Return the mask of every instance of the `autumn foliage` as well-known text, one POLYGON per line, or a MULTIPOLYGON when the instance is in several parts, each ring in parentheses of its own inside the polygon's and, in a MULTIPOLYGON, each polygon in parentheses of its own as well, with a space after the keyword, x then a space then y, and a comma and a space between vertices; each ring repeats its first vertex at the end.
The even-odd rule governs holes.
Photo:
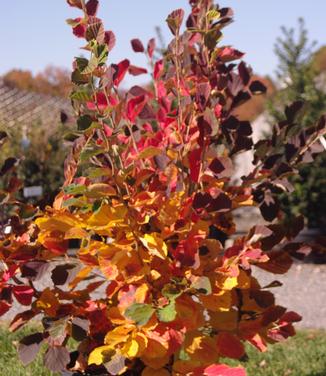
MULTIPOLYGON (((271 138, 253 144, 251 124, 234 116, 236 109, 255 95, 265 92, 265 85, 250 78, 250 70, 244 62, 236 63, 244 55, 233 47, 220 45, 223 30, 232 20, 232 10, 215 6, 211 0, 190 0, 191 12, 188 18, 180 8, 166 18, 173 37, 162 60, 154 61, 155 40, 151 40, 145 45, 136 38, 131 43, 133 50, 148 56, 152 87, 135 86, 123 93, 120 89, 125 75, 147 74, 147 69, 132 65, 127 59, 115 64, 107 62, 115 40, 113 32, 107 31, 97 15, 98 1, 68 0, 69 5, 81 9, 81 17, 68 21, 75 35, 81 39, 89 58, 75 58, 72 76, 73 87, 71 98, 77 117, 77 128, 70 138, 74 140, 65 165, 65 183, 62 191, 45 213, 29 211, 29 216, 13 214, 16 222, 13 233, 3 236, 0 245, 2 264, 0 313, 10 310, 14 299, 27 308, 11 321, 11 329, 16 330, 35 317, 42 318, 44 330, 22 339, 18 349, 21 360, 26 364, 33 360, 42 344, 46 345, 45 365, 54 371, 68 370, 77 375, 122 375, 165 376, 171 375, 242 376, 246 373, 241 367, 231 368, 223 364, 223 358, 244 360, 246 356, 244 343, 249 342, 260 351, 266 351, 268 345, 295 335, 293 324, 301 319, 299 315, 278 305, 269 289, 281 285, 277 281, 263 287, 253 275, 253 268, 258 267, 275 274, 283 274, 291 267, 293 257, 302 258, 310 248, 293 240, 304 225, 302 216, 286 223, 278 205, 277 194, 280 190, 291 192, 287 177, 295 172, 298 164, 311 162, 318 151, 318 139, 324 132, 325 118, 304 131, 295 122, 303 103, 297 102, 286 108, 286 120, 276 125, 271 138), (254 226, 245 236, 237 237, 233 214, 237 208, 258 207, 266 224, 254 226), (254 170, 238 182, 233 180, 233 156, 247 150, 254 151, 254 170), (52 281, 45 290, 38 289, 38 282, 47 273, 52 281), (69 249, 70 239, 79 242, 78 250, 69 249), (74 351, 68 350, 70 337, 74 339, 74 351), (233 246, 224 240, 235 237, 233 246)), ((20 210, 12 189, 3 193, 16 212, 20 210)), ((14 165, 4 171, 10 175, 14 165)))

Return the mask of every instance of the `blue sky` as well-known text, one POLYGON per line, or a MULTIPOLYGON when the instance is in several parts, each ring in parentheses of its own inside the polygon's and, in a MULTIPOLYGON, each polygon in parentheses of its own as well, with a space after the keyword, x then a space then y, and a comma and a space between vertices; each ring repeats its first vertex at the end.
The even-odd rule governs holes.
MULTIPOLYGON (((51 64, 70 68, 73 56, 79 55, 81 42, 72 35, 69 26, 65 24, 65 19, 79 16, 78 10, 69 7, 64 0, 11 0, 1 2, 0 42, 2 51, 0 62, 0 75, 13 68, 29 69, 36 72, 51 64)), ((325 22, 326 8, 326 0, 272 0, 222 0, 218 3, 224 6, 231 6, 235 12, 235 22, 225 29, 224 43, 233 45, 246 53, 246 59, 258 74, 273 74, 276 64, 276 59, 273 52, 273 45, 281 25, 294 26, 299 16, 304 16, 311 38, 317 41, 319 45, 326 44, 325 22)), ((136 37, 146 41, 155 35, 155 25, 161 25, 166 40, 168 41, 169 33, 164 21, 170 11, 181 7, 188 10, 188 2, 184 0, 101 0, 100 16, 105 22, 106 29, 113 30, 117 37, 117 45, 110 58, 112 62, 117 62, 126 57, 130 59, 135 65, 142 65, 141 56, 132 52, 130 45, 130 39, 136 37)))

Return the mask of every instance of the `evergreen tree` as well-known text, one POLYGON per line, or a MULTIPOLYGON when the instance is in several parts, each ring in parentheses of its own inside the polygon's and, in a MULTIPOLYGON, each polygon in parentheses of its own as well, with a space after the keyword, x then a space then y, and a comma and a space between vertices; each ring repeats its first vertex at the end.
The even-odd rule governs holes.
MULTIPOLYGON (((326 87, 322 85, 321 73, 315 69, 314 60, 316 43, 310 41, 304 20, 300 17, 297 29, 281 27, 282 35, 277 38, 274 51, 278 59, 277 77, 280 87, 277 93, 268 103, 267 107, 272 122, 284 120, 284 107, 295 101, 305 100, 305 104, 297 127, 306 127, 316 121, 326 111, 326 87)), ((311 165, 301 168, 298 175, 291 180, 296 192, 290 197, 281 197, 284 208, 288 216, 303 213, 308 219, 308 227, 321 227, 325 225, 326 221, 326 154, 324 151, 311 165)))

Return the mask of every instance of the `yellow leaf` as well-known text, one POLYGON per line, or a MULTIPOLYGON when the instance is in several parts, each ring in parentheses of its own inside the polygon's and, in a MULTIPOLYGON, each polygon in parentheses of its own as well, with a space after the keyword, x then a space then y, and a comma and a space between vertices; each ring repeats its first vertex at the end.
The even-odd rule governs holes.
POLYGON ((93 198, 97 198, 105 196, 116 196, 116 192, 114 188, 107 184, 101 183, 95 183, 97 184, 93 184, 87 187, 87 190, 85 194, 88 197, 93 198))
POLYGON ((158 219, 159 217, 160 222, 164 223, 165 226, 170 226, 174 223, 176 222, 180 215, 179 211, 181 203, 183 192, 178 192, 180 193, 176 193, 172 194, 170 198, 164 202, 160 209, 158 219))
POLYGON ((168 157, 172 160, 177 159, 178 155, 178 152, 175 150, 171 149, 170 148, 167 152, 168 157))
POLYGON ((109 360, 114 351, 110 346, 100 346, 102 347, 95 348, 90 354, 88 360, 88 364, 94 364, 99 365, 103 364, 106 360, 109 360))
POLYGON ((121 350, 121 353, 127 357, 130 358, 136 357, 139 351, 139 345, 137 341, 133 339, 130 339, 121 350))
POLYGON ((114 347, 118 344, 126 342, 128 340, 130 332, 134 329, 134 325, 126 325, 124 326, 120 326, 115 328, 111 331, 106 334, 104 341, 104 343, 112 347, 114 347))
POLYGON ((151 146, 143 150, 138 154, 137 159, 141 159, 150 158, 155 156, 160 155, 162 154, 162 150, 163 149, 151 146))
POLYGON ((151 254, 160 258, 165 259, 167 255, 167 247, 165 243, 160 237, 161 236, 157 233, 154 233, 150 234, 145 234, 144 238, 139 238, 145 247, 149 250, 150 254, 151 254))
POLYGON ((124 224, 125 218, 127 214, 127 209, 122 205, 116 206, 106 205, 102 205, 99 209, 88 218, 87 224, 90 229, 99 230, 108 230, 118 225, 120 226, 124 224))
POLYGON ((227 277, 224 282, 223 285, 222 289, 227 290, 231 290, 238 285, 238 281, 237 277, 227 277))
POLYGON ((138 303, 144 303, 146 299, 149 289, 148 285, 145 283, 144 283, 138 287, 135 293, 135 302, 138 303))
POLYGON ((40 217, 35 220, 36 225, 43 231, 55 231, 66 232, 72 228, 77 227, 83 227, 83 222, 81 221, 71 214, 66 212, 58 212, 50 216, 40 217))
POLYGON ((75 288, 78 284, 79 283, 85 279, 90 273, 93 269, 92 267, 84 267, 84 268, 80 270, 74 279, 69 283, 69 287, 71 288, 75 288))
POLYGON ((151 270, 150 273, 151 277, 154 281, 160 278, 161 276, 161 274, 157 271, 155 270, 151 270))
POLYGON ((75 227, 71 228, 67 231, 65 233, 64 239, 82 239, 87 237, 88 235, 87 231, 86 231, 83 229, 78 227, 75 227))

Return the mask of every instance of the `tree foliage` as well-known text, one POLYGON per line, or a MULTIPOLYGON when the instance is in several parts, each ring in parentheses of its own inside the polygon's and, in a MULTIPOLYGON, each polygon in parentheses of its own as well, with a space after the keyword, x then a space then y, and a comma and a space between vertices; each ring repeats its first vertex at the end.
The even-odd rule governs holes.
MULTIPOLYGON (((263 287, 253 275, 254 266, 279 275, 288 271, 294 257, 302 258, 309 250, 308 246, 292 241, 303 226, 303 217, 296 217, 291 224, 284 223, 277 199, 279 189, 287 190, 287 176, 295 172, 294 167, 311 159, 316 154, 315 142, 325 131, 325 118, 303 131, 295 125, 300 105, 297 101, 286 109, 286 120, 275 126, 272 138, 253 144, 250 123, 236 118, 233 113, 239 105, 266 89, 260 82, 250 80, 250 71, 244 62, 235 63, 244 55, 233 47, 220 45, 223 30, 232 20, 232 10, 215 6, 211 0, 190 0, 191 12, 188 19, 180 8, 166 18, 173 37, 164 58, 153 61, 154 39, 145 45, 139 40, 132 40, 133 51, 146 54, 152 68, 153 90, 136 86, 123 93, 118 89, 126 74, 144 74, 147 69, 133 66, 127 59, 115 64, 106 62, 115 40, 112 31, 106 31, 102 22, 96 15, 99 1, 68 0, 69 4, 82 10, 82 17, 69 21, 75 35, 82 39, 90 57, 74 60, 72 102, 78 116, 73 146, 65 164, 65 181, 63 190, 45 213, 34 213, 34 222, 18 221, 22 230, 2 237, 0 253, 4 267, 1 277, 1 313, 8 311, 14 299, 29 308, 12 319, 11 329, 16 330, 37 315, 41 314, 44 330, 24 338, 19 345, 20 358, 25 364, 33 360, 42 344, 46 344, 45 365, 55 372, 66 368, 78 375, 227 375, 242 376, 246 373, 241 367, 231 368, 223 364, 223 358, 245 359, 244 341, 248 341, 260 351, 265 351, 268 343, 275 343, 295 334, 293 323, 301 319, 299 315, 277 304, 269 288, 279 286, 279 281, 263 287), (258 206, 268 225, 254 227, 244 236, 236 238, 233 246, 226 246, 224 240, 236 232, 232 216, 236 208, 258 206), (255 168, 237 186, 232 181, 233 155, 251 149, 255 151, 255 168), (37 282, 50 267, 52 284, 42 291, 37 288, 37 282), (79 240, 80 244, 73 257, 68 247, 69 239, 79 240), (69 354, 67 344, 70 337, 79 343, 69 354)), ((10 173, 13 163, 9 161, 2 171, 10 173)), ((7 204, 13 196, 7 191, 7 204)))
POLYGON ((26 70, 14 69, 6 73, 3 77, 4 82, 8 85, 14 87, 24 90, 31 91, 54 96, 64 97, 68 97, 71 89, 71 84, 69 72, 68 70, 58 67, 50 65, 44 69, 45 70, 34 75, 30 71, 26 70))
MULTIPOLYGON (((304 101, 305 105, 297 123, 304 129, 317 120, 326 110, 326 87, 322 71, 322 63, 321 54, 322 50, 316 55, 314 49, 316 44, 310 41, 303 19, 299 19, 297 34, 294 28, 289 29, 282 27, 282 37, 278 38, 275 47, 275 52, 279 61, 279 65, 277 73, 281 88, 268 104, 268 111, 273 121, 284 121, 284 107, 295 101, 304 101)), ((324 151, 317 159, 313 165, 301 168, 298 175, 291 179, 294 189, 292 196, 282 196, 282 203, 288 216, 302 214, 308 219, 308 227, 321 227, 325 226, 326 198, 325 182, 326 176, 326 154, 324 151)))

